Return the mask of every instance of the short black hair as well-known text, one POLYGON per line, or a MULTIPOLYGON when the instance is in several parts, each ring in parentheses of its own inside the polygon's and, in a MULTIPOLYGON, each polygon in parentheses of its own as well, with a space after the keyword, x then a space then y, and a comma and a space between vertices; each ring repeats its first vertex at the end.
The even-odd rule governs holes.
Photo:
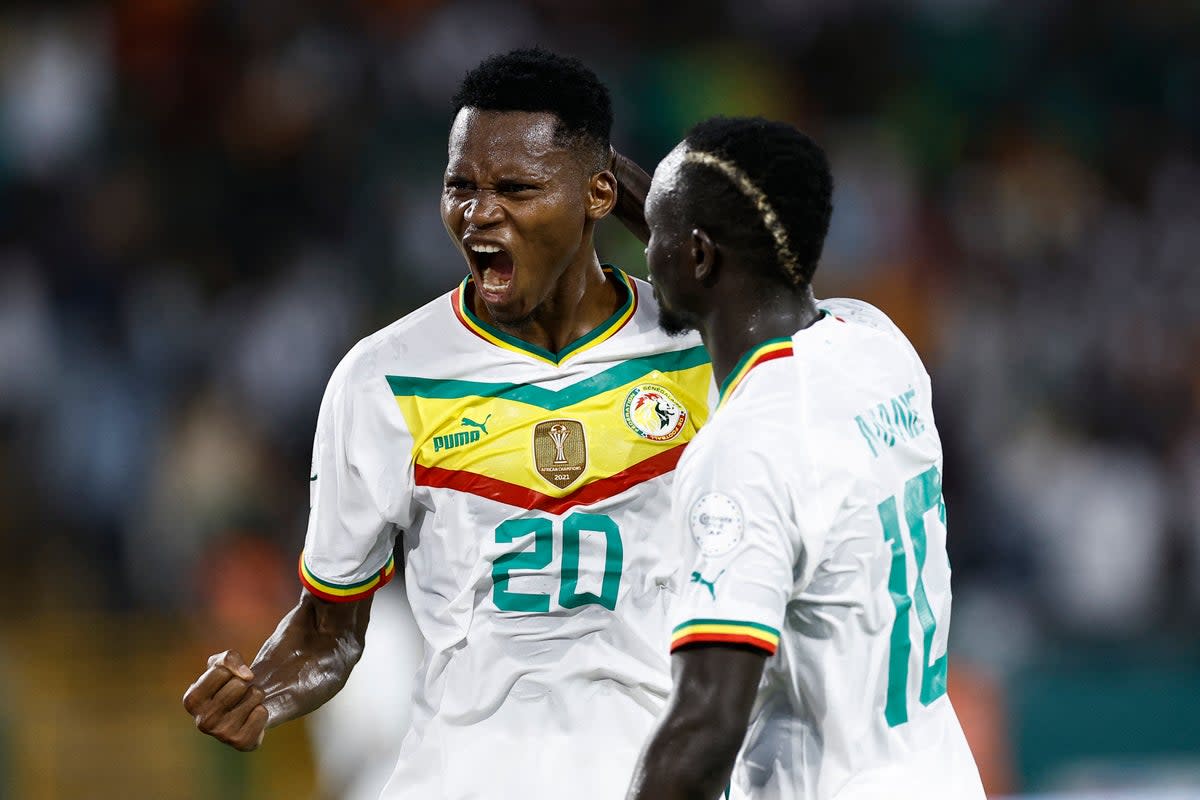
POLYGON ((587 163, 599 170, 608 162, 613 115, 610 93, 594 72, 577 59, 556 54, 541 48, 524 48, 488 57, 466 74, 453 98, 453 111, 455 115, 465 107, 491 111, 549 112, 558 117, 556 136, 562 144, 581 149, 587 163))
POLYGON ((714 156, 725 165, 719 168, 713 159, 700 160, 687 156, 683 168, 685 213, 716 240, 744 255, 747 259, 779 268, 772 274, 800 287, 810 284, 820 258, 831 217, 833 183, 829 163, 824 151, 809 137, 791 125, 762 118, 739 118, 713 117, 694 126, 683 141, 690 152, 714 156), (730 164, 748 182, 741 185, 726 170, 730 164))

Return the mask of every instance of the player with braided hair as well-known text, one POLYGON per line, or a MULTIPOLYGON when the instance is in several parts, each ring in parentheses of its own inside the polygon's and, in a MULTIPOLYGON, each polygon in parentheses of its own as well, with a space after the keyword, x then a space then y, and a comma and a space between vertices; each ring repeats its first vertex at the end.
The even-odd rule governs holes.
POLYGON ((933 423, 929 377, 905 336, 877 309, 855 300, 814 301, 811 285, 831 215, 832 178, 822 149, 791 125, 759 119, 714 119, 696 126, 656 169, 644 209, 650 233, 647 255, 664 328, 677 333, 697 328, 710 352, 721 391, 717 410, 681 460, 672 494, 672 528, 691 552, 690 581, 672 611, 673 692, 666 713, 643 753, 628 796, 633 800, 731 797, 764 800, 983 800, 979 775, 946 691, 946 643, 951 603, 939 439, 933 423))

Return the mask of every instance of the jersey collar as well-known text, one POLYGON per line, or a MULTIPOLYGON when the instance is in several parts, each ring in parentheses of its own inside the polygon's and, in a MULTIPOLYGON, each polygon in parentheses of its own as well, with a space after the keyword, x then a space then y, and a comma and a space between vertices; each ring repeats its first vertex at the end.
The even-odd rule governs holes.
POLYGON ((611 265, 603 265, 604 274, 615 278, 619 293, 623 291, 625 296, 616 312, 594 329, 555 353, 527 342, 509 334, 480 319, 471 309, 467 299, 467 290, 472 281, 472 276, 467 276, 451 295, 451 302, 455 315, 464 326, 481 338, 496 346, 532 357, 556 367, 568 358, 598 345, 610 338, 624 326, 633 315, 637 306, 637 290, 632 280, 620 269, 611 265))
POLYGON ((793 343, 791 337, 781 337, 768 340, 754 347, 744 354, 721 385, 717 410, 721 409, 752 369, 764 362, 793 355, 793 343))

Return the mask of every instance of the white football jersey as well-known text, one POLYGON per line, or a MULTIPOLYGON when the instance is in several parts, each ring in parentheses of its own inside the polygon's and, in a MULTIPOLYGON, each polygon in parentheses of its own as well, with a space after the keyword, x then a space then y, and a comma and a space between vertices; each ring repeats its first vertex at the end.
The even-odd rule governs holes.
POLYGON ((330 600, 361 598, 391 577, 393 540, 401 530, 407 595, 425 645, 415 681, 411 727, 383 797, 451 800, 506 797, 605 800, 622 796, 642 745, 670 693, 667 611, 682 562, 676 539, 664 525, 673 470, 715 398, 708 355, 696 335, 673 339, 660 331, 652 291, 612 267, 606 269, 625 301, 609 320, 559 353, 549 353, 478 320, 466 299, 470 281, 359 343, 336 369, 321 405, 314 450, 310 519, 300 572, 307 590, 330 600))
POLYGON ((946 646, 951 600, 941 482, 942 453, 932 414, 929 378, 911 344, 879 310, 855 300, 821 302, 822 319, 791 337, 766 342, 745 356, 723 385, 718 410, 680 462, 672 508, 673 524, 696 554, 686 587, 673 610, 673 651, 693 643, 718 642, 753 648, 769 654, 748 733, 732 774, 732 796, 760 800, 983 800, 977 769, 946 692, 946 646))

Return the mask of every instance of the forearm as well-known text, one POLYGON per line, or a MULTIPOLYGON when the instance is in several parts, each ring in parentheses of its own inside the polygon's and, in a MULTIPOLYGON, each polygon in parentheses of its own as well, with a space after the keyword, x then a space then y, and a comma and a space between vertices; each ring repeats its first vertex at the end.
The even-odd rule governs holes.
POLYGON ((709 714, 675 708, 662 722, 644 751, 626 800, 714 800, 721 796, 728 783, 735 759, 744 734, 744 729, 722 731, 713 729, 713 722, 709 714))
POLYGON ((644 243, 648 243, 650 234, 648 226, 645 220, 644 208, 652 177, 632 160, 613 150, 612 170, 617 179, 618 187, 618 197, 613 213, 632 234, 644 243))
POLYGON ((296 607, 283 618, 272 635, 265 642, 251 665, 255 678, 253 682, 263 690, 271 727, 307 714, 321 706, 341 690, 362 653, 370 604, 370 598, 345 605, 327 603, 305 593, 296 607))

